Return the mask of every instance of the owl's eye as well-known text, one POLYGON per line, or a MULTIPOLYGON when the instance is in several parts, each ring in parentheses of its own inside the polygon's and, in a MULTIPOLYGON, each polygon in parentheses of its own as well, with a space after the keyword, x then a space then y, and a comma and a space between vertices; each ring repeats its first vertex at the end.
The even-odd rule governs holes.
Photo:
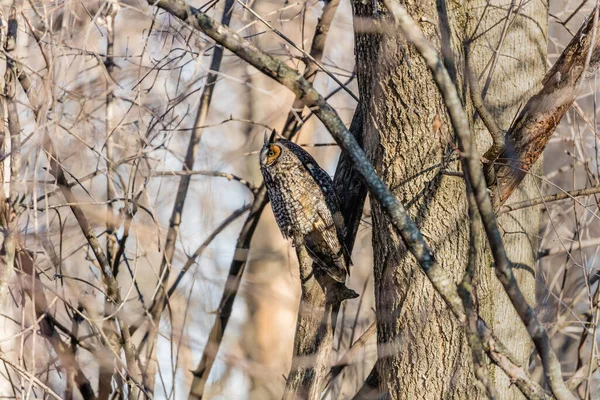
POLYGON ((275 162, 277 160, 281 153, 281 149, 279 146, 275 145, 271 145, 268 150, 266 154, 267 161, 266 159, 267 164, 271 164, 275 162))

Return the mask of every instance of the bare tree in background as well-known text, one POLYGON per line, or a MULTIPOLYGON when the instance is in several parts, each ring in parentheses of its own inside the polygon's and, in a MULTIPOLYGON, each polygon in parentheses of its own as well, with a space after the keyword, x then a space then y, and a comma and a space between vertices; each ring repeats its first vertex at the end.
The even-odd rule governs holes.
POLYGON ((598 255, 600 248, 600 146, 596 117, 597 72, 600 61, 599 8, 595 1, 497 0, 383 0, 267 1, 116 0, 62 1, 11 0, 0 3, 1 68, 0 189, 0 395, 6 398, 107 399, 179 398, 438 399, 592 399, 600 396, 597 329, 600 322, 598 255), (361 297, 341 302, 336 288, 315 277, 307 252, 284 241, 276 227, 258 169, 258 154, 264 131, 273 129, 307 148, 333 176, 348 231, 345 245, 353 251, 354 266, 348 283, 361 297))

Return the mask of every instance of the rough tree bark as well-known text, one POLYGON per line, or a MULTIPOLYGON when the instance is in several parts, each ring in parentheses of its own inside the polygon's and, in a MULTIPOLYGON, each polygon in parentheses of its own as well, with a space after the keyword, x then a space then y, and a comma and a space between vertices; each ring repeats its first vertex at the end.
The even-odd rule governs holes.
MULTIPOLYGON (((452 153, 455 148, 452 130, 439 93, 424 62, 414 48, 388 32, 386 22, 378 28, 383 34, 376 34, 371 23, 355 22, 357 68, 364 123, 363 133, 366 151, 380 175, 409 210, 412 218, 418 223, 444 269, 460 282, 467 262, 469 237, 464 181, 456 177, 443 175, 438 167, 423 173, 426 168, 439 164, 445 169, 460 169, 452 153)), ((474 377, 470 351, 463 331, 398 237, 380 205, 373 201, 373 236, 379 359, 376 368, 379 378, 379 389, 394 398, 481 398, 485 396, 473 384, 474 377)), ((545 70, 547 7, 542 1, 530 2, 518 9, 509 1, 468 1, 464 3, 408 0, 402 2, 430 40, 442 49, 447 68, 461 90, 462 101, 469 114, 473 114, 464 77, 464 44, 469 37, 475 38, 470 44, 471 62, 482 87, 487 91, 486 103, 502 128, 507 129, 522 102, 535 93, 545 70), (500 42, 499 53, 512 55, 491 61, 500 42), (492 79, 485 84, 491 68, 492 79)), ((476 279, 476 295, 480 313, 496 333, 515 351, 518 360, 525 363, 531 341, 493 273, 487 251, 480 249, 476 279), (499 324, 510 319, 515 324, 499 324)), ((501 226, 507 233, 504 238, 510 257, 523 268, 516 272, 521 288, 533 303, 536 240, 529 240, 537 235, 539 215, 533 208, 500 219, 501 226)), ((353 1, 355 16, 385 20, 385 9, 382 4, 353 1)), ((490 366, 492 384, 496 387, 500 398, 520 398, 502 372, 490 366)), ((492 141, 478 121, 474 130, 481 155, 492 141)), ((528 177, 510 201, 530 196, 536 185, 528 177)))

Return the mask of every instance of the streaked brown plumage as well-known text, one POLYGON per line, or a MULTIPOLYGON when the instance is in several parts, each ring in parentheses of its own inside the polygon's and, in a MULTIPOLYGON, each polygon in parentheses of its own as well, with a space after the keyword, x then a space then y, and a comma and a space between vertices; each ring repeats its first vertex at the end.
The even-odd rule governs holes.
POLYGON ((305 245, 313 260, 335 281, 343 283, 349 273, 350 257, 342 243, 345 236, 345 228, 331 178, 316 162, 310 154, 294 143, 282 138, 273 140, 274 134, 266 141, 260 153, 260 165, 274 214, 283 236, 292 239, 294 246, 305 245))

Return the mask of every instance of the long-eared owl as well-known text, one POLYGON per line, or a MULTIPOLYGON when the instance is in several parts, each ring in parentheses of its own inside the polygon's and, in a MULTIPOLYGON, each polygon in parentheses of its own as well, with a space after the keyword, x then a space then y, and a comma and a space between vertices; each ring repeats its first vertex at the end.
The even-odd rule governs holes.
POLYGON ((343 244, 345 229, 337 197, 330 176, 316 162, 312 156, 301 147, 291 141, 281 138, 274 139, 275 131, 268 140, 265 134, 265 142, 260 153, 260 167, 276 221, 284 237, 292 239, 294 246, 305 245, 314 262, 337 282, 344 283, 351 263, 348 252, 343 244))

